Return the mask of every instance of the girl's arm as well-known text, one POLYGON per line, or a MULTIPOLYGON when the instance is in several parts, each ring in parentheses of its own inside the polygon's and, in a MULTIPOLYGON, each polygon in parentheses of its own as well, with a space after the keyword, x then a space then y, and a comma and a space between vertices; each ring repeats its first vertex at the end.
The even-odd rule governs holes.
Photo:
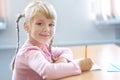
POLYGON ((73 62, 65 63, 56 63, 56 64, 48 62, 46 59, 38 49, 38 51, 34 50, 32 50, 28 53, 27 54, 27 58, 28 66, 36 72, 41 76, 42 76, 42 78, 46 80, 50 80, 57 79, 69 76, 80 74, 81 72, 80 68, 78 64, 73 62))
MULTIPOLYGON (((53 63, 65 63, 73 61, 72 58, 72 51, 70 49, 66 48, 57 48, 56 50, 56 54, 59 54, 58 59, 53 63)), ((80 67, 80 68, 82 72, 87 71, 91 69, 93 64, 92 60, 89 58, 85 58, 81 59, 78 59, 80 60, 76 61, 80 67)))
POLYGON ((64 62, 62 63, 66 62, 64 63, 69 62, 73 60, 73 55, 72 51, 68 48, 60 48, 56 47, 58 48, 53 48, 53 55, 54 53, 55 57, 57 57, 57 60, 55 62, 59 63, 57 62, 64 62))

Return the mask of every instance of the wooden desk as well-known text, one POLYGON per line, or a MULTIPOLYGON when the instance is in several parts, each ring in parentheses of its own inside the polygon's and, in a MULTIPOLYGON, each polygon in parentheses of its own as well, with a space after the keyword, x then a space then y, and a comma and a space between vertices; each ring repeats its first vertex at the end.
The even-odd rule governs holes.
POLYGON ((90 72, 86 72, 76 76, 66 77, 68 78, 60 79, 61 80, 120 80, 120 73, 118 72, 111 72, 97 71, 88 71, 90 72))
POLYGON ((109 63, 114 62, 119 62, 120 64, 120 47, 114 44, 108 44, 106 45, 94 45, 88 46, 88 56, 92 58, 95 62, 96 64, 100 66, 103 70, 99 71, 90 71, 82 73, 79 75, 68 77, 61 79, 59 80, 120 80, 120 72, 111 72, 103 71, 108 68, 109 63))

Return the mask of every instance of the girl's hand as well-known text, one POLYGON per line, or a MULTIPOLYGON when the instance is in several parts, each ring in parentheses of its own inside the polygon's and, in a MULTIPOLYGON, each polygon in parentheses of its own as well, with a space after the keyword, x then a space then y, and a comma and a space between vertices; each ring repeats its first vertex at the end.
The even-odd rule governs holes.
POLYGON ((67 63, 67 61, 64 57, 60 57, 55 61, 53 62, 55 63, 67 63))
POLYGON ((93 62, 90 58, 86 58, 79 60, 79 65, 80 67, 82 72, 87 71, 88 71, 92 68, 93 62))

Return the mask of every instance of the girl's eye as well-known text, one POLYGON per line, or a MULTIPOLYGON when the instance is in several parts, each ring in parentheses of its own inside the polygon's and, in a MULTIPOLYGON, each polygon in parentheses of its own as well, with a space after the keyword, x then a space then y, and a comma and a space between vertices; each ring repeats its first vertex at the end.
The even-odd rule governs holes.
POLYGON ((35 23, 40 26, 43 24, 41 23, 35 23))
POLYGON ((50 27, 54 27, 56 25, 53 24, 49 24, 50 27))

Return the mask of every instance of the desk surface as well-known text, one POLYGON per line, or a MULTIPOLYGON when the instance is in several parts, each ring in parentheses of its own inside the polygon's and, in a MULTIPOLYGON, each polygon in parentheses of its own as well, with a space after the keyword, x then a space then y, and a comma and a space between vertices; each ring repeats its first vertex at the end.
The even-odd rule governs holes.
MULTIPOLYGON (((102 69, 106 69, 111 62, 116 62, 120 63, 120 47, 116 45, 112 44, 107 44, 109 45, 102 45, 88 46, 88 56, 92 58, 95 62, 95 63, 101 67, 102 69), (97 52, 96 50, 96 47, 98 47, 99 47, 99 49, 97 48, 97 52)), ((61 79, 59 80, 120 80, 120 72, 109 72, 102 70, 100 71, 90 71, 79 74, 81 75, 72 76, 61 79)))
POLYGON ((62 79, 59 80, 120 80, 120 73, 118 72, 112 72, 98 71, 88 71, 90 72, 85 72, 79 75, 69 77, 62 79))

